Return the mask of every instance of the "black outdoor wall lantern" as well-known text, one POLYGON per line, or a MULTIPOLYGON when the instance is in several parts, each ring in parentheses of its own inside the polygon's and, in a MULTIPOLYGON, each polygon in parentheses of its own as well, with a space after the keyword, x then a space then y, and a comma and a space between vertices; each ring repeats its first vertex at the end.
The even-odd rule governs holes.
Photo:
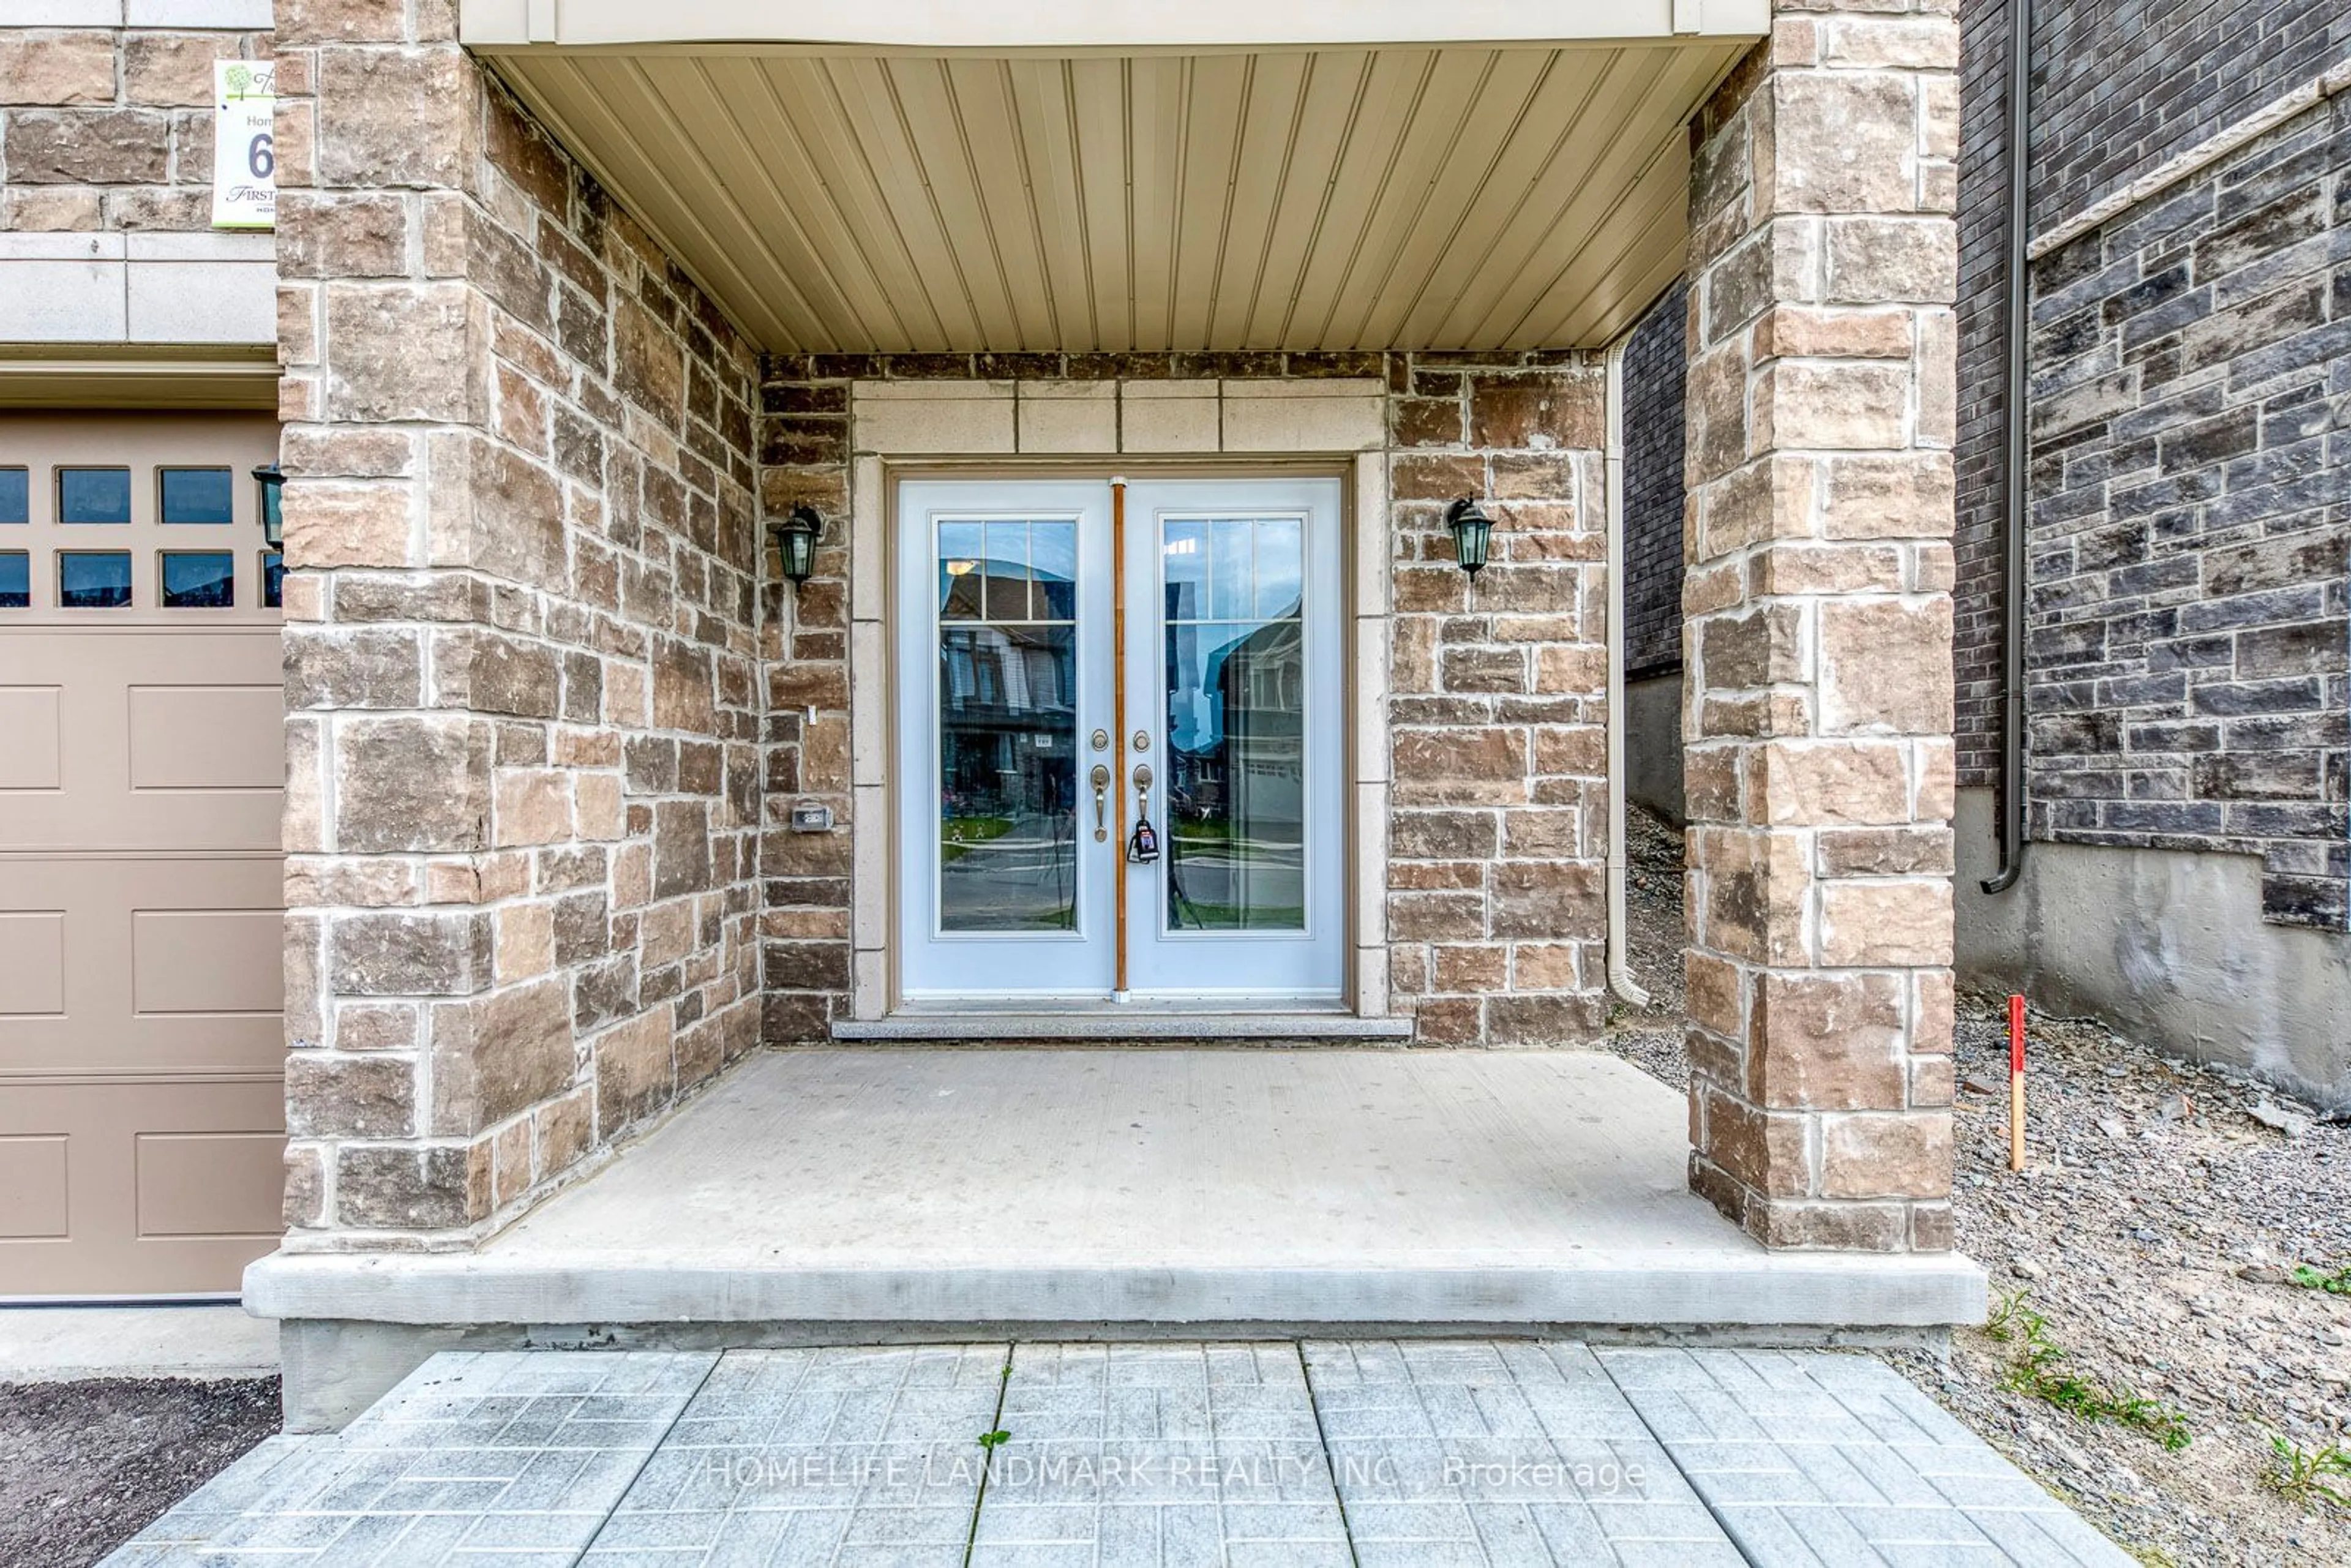
POLYGON ((772 531, 779 550, 782 572, 797 588, 813 575, 817 540, 823 524, 820 516, 812 507, 803 504, 797 506, 786 518, 773 525, 772 531))
POLYGON ((1463 497, 1451 504, 1446 514, 1446 522, 1454 542, 1457 563, 1473 579, 1488 562, 1492 522, 1474 498, 1463 497))
POLYGON ((281 546, 283 538, 282 495, 285 476, 277 464, 256 466, 251 472, 259 486, 262 527, 266 542, 274 548, 281 546))

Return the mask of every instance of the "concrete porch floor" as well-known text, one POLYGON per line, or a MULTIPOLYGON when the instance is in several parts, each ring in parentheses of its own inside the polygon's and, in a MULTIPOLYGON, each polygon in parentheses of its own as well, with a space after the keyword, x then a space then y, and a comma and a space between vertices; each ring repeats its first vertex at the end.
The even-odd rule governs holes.
POLYGON ((1848 1329, 1931 1333, 1981 1316, 1983 1273, 1962 1257, 1768 1252, 1687 1190, 1684 1100, 1621 1059, 1595 1053, 1358 1050, 864 1048, 794 1051, 757 1056, 643 1141, 470 1255, 272 1255, 247 1273, 246 1306, 264 1317, 415 1325, 640 1325, 635 1343, 752 1344, 866 1338, 893 1324, 911 1333, 1281 1333, 1332 1326, 1413 1331, 1711 1328, 1753 1341, 1821 1339, 1848 1329))

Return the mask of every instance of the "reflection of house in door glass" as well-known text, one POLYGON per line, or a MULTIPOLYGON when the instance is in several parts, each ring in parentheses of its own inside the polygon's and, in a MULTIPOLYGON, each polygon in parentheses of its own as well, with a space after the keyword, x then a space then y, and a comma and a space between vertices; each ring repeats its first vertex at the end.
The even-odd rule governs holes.
POLYGON ((1304 681, 1300 528, 1295 518, 1170 521, 1163 547, 1170 788, 1167 921, 1175 930, 1300 930, 1304 925, 1304 681))
POLYGON ((1075 928, 1076 704, 1073 522, 945 522, 938 527, 941 929, 966 933, 1075 928))

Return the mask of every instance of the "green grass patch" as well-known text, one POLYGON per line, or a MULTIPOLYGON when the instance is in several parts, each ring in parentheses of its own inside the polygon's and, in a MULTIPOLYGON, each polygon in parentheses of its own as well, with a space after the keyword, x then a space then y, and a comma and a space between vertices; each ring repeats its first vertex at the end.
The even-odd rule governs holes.
POLYGON ((943 822, 941 833, 941 864, 950 864, 980 845, 1008 833, 1014 824, 1010 818, 986 816, 952 818, 943 822))
POLYGON ((2109 1421, 2147 1433, 2169 1452, 2189 1447, 2193 1434, 2183 1413, 2120 1384, 2111 1385, 2064 1366, 2068 1353, 2049 1336, 2045 1316, 2022 1304, 2023 1291, 2003 1292, 1982 1328, 1987 1336, 2017 1346, 2002 1381, 2011 1391, 2042 1400, 2085 1422, 2109 1421))
POLYGON ((2283 1496, 2306 1508, 2323 1502, 2351 1510, 2351 1454, 2335 1443, 2312 1450, 2274 1431, 2269 1435, 2273 1464, 2263 1478, 2268 1485, 2283 1496))
POLYGON ((2330 1273, 2308 1264, 2298 1264, 2288 1273, 2291 1282, 2299 1287, 2321 1291, 2330 1294, 2351 1295, 2351 1265, 2338 1269, 2330 1273))

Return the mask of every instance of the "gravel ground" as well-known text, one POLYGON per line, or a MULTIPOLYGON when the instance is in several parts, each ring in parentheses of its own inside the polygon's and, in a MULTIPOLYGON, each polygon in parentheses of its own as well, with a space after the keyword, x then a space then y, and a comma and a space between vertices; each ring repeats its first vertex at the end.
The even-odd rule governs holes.
POLYGON ((110 1379, 0 1385, 0 1563, 14 1568, 78 1568, 95 1563, 279 1427, 278 1380, 209 1381, 110 1379))
POLYGON ((1610 1029, 1616 1051, 1677 1089, 1687 1082, 1687 1062, 1683 1049, 1682 1022, 1685 991, 1681 956, 1684 945, 1683 841, 1679 831, 1659 817, 1635 804, 1626 812, 1628 960, 1635 980, 1651 998, 1646 1008, 1635 1009, 1618 999, 1611 1002, 1610 1029))
MULTIPOLYGON (((2270 1489, 2272 1430, 2314 1451, 2332 1442, 2351 1449, 2351 1299, 2289 1283, 2293 1265, 2351 1268, 2351 1127, 2322 1123, 2282 1094, 2164 1057, 2094 1022, 2032 1018, 2028 1036, 2029 1169, 2008 1172, 2004 1001, 1963 996, 1957 1040, 1956 1219, 1959 1246, 1990 1271, 1996 1299, 2021 1291, 2022 1306, 2043 1314, 2067 1371, 2162 1402, 2185 1417, 2193 1441, 2168 1453, 2148 1434, 2109 1422, 2086 1422, 2006 1385, 2018 1342, 1963 1329, 1947 1365, 1927 1356, 1894 1356, 1898 1366, 1975 1430, 2147 1562, 2176 1563, 2351 1563, 2351 1508, 2292 1502, 2270 1489)), ((1648 1009, 1617 1009, 1614 1043, 1620 1053, 1677 1088, 1687 1079, 1677 1019, 1681 924, 1678 834, 1637 810, 1629 841, 1635 975, 1656 994, 1648 1009)))

